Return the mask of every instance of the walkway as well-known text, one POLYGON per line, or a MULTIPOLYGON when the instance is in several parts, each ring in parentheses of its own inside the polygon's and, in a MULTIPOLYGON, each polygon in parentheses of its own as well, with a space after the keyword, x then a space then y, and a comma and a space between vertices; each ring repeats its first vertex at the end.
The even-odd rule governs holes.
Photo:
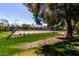
POLYGON ((32 34, 43 33, 47 33, 56 32, 60 34, 65 34, 65 32, 61 31, 16 31, 13 35, 25 34, 32 34))
POLYGON ((62 42, 63 40, 55 38, 49 38, 47 39, 41 40, 29 43, 25 43, 12 47, 15 48, 24 49, 36 47, 44 45, 50 43, 62 42))

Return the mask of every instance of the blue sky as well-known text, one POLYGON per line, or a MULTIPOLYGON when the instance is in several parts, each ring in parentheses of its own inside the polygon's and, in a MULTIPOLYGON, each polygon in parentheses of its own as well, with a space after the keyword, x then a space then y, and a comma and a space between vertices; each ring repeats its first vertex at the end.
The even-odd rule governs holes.
POLYGON ((0 3, 0 19, 3 18, 3 19, 7 19, 11 25, 11 23, 14 23, 14 20, 19 20, 17 21, 16 22, 16 23, 20 24, 24 23, 28 24, 32 24, 35 23, 33 17, 32 13, 29 11, 28 10, 24 5, 17 3, 19 4, 11 3, 3 3, 5 4, 1 3, 3 4, 0 3))

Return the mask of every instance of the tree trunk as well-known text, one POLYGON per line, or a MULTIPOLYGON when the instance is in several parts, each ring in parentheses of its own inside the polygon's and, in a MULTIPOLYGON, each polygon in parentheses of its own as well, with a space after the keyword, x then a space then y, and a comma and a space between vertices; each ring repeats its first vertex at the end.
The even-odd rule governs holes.
POLYGON ((73 37, 73 31, 72 27, 71 20, 66 20, 67 24, 67 36, 65 36, 69 39, 72 39, 73 37))
POLYGON ((13 32, 5 39, 9 39, 15 32, 13 32))
POLYGON ((65 3, 65 9, 66 17, 67 29, 67 34, 66 38, 69 38, 67 39, 72 40, 73 36, 73 32, 71 20, 71 14, 72 14, 71 10, 67 8, 68 6, 69 5, 65 3))

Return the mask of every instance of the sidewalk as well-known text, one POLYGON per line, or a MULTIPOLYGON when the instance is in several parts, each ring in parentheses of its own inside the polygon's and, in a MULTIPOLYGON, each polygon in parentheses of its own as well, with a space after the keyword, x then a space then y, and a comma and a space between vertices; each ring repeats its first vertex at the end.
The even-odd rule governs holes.
POLYGON ((56 32, 60 34, 66 34, 62 31, 17 31, 12 35, 16 35, 25 34, 33 34, 44 33, 51 33, 56 32))

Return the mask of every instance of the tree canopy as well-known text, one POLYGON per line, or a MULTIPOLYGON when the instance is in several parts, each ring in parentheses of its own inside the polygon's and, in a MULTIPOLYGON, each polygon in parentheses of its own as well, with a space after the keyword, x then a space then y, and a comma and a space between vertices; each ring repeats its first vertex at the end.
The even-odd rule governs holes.
POLYGON ((79 16, 78 18, 79 14, 79 4, 73 3, 57 3, 59 4, 55 3, 27 3, 29 4, 24 3, 24 4, 29 10, 30 11, 31 11, 35 19, 36 23, 41 24, 41 20, 42 21, 47 23, 49 27, 53 27, 52 26, 57 24, 61 22, 61 23, 65 24, 62 22, 64 20, 67 26, 67 38, 72 38, 73 36, 73 31, 75 27, 75 26, 79 20, 79 16))

